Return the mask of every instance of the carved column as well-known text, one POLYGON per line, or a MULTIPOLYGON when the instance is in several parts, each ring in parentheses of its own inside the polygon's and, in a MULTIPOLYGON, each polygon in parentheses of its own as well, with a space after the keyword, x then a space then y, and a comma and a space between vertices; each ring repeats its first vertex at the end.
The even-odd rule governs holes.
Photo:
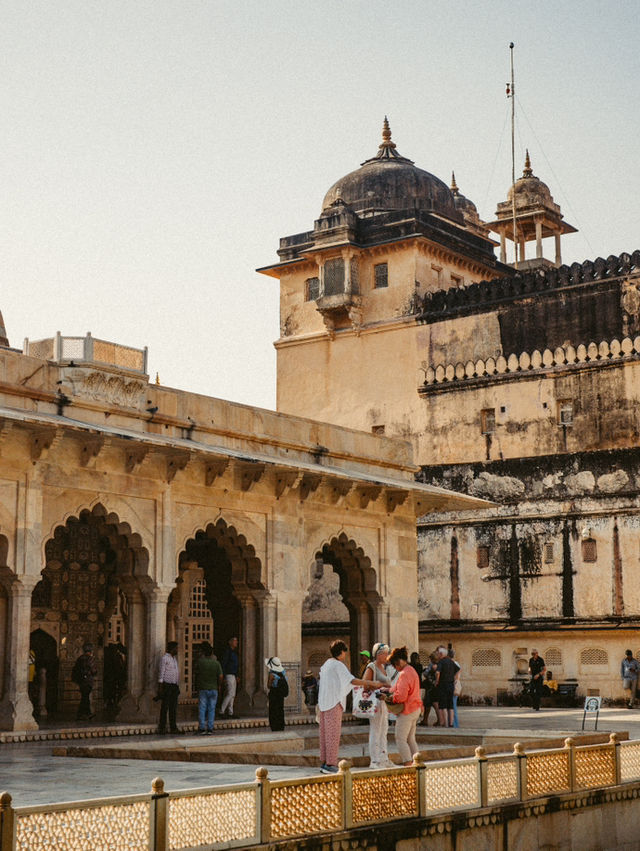
POLYGON ((258 666, 262 666, 264 662, 257 653, 258 646, 257 635, 257 618, 258 610, 256 602, 248 591, 233 591, 242 608, 241 625, 241 634, 239 638, 239 674, 240 678, 235 703, 240 714, 247 714, 251 712, 252 706, 252 696, 257 687, 258 679, 258 666))
POLYGON ((543 257, 542 240, 542 222, 540 218, 536 218, 535 223, 536 245, 536 258, 540 259, 543 257))
MULTIPOLYGON (((258 608, 258 631, 257 652, 260 671, 253 695, 253 706, 255 713, 266 714, 267 706, 266 681, 266 672, 263 661, 273 655, 278 655, 275 651, 277 637, 276 633, 277 609, 276 600, 266 591, 256 592, 258 608)), ((281 657, 285 657, 284 651, 280 651, 281 657)))
POLYGON ((342 255, 344 266, 344 290, 345 294, 352 294, 351 266, 351 259, 353 255, 352 251, 346 249, 342 251, 342 255))
POLYGON ((389 633, 389 607, 388 603, 382 602, 378 602, 374 609, 374 626, 375 634, 373 637, 374 642, 381 641, 387 643, 391 643, 391 637, 389 633))
POLYGON ((319 298, 323 298, 325 293, 324 270, 324 264, 320 258, 316 256, 316 262, 318 266, 319 292, 319 298))
POLYGON ((141 714, 149 720, 154 720, 155 711, 153 699, 157 692, 158 671, 160 660, 166 648, 166 643, 169 639, 167 635, 167 602, 172 589, 168 588, 153 587, 145 590, 144 594, 146 605, 146 632, 144 670, 144 691, 140 699, 139 706, 141 714))
POLYGON ((126 627, 127 668, 127 691, 120 706, 119 720, 132 721, 138 721, 147 720, 141 712, 140 700, 144 691, 145 653, 145 599, 132 576, 128 582, 121 581, 121 586, 125 592, 127 598, 128 616, 126 627))
POLYGON ((506 233, 504 229, 500 233, 500 261, 506 264, 507 260, 506 249, 506 233))
POLYGON ((7 640, 4 652, 5 662, 5 674, 4 691, 0 705, 0 729, 11 730, 38 730, 38 725, 33 716, 33 707, 28 694, 28 672, 31 618, 31 595, 39 576, 23 576, 20 581, 15 580, 8 586, 7 640))
POLYGON ((560 266, 562 264, 561 247, 561 235, 560 231, 557 231, 554 236, 555 240, 555 262, 556 266, 560 266))

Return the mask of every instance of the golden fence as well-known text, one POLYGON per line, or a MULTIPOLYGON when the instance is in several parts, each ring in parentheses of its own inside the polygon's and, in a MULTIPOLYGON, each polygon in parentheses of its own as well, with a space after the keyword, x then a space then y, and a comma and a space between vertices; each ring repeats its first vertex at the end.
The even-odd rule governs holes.
POLYGON ((0 793, 0 851, 46 851, 108 848, 112 851, 181 851, 188 849, 237 848, 316 834, 328 834, 356 827, 459 810, 469 810, 538 798, 543 796, 618 785, 640 780, 640 741, 619 742, 613 733, 608 744, 577 746, 570 737, 562 748, 527 752, 517 743, 511 754, 487 756, 483 747, 476 748, 476 757, 425 763, 417 754, 411 767, 352 772, 348 761, 341 762, 339 774, 270 782, 266 767, 256 770, 256 782, 167 792, 161 779, 154 780, 149 794, 29 807, 13 807, 10 794, 0 793))

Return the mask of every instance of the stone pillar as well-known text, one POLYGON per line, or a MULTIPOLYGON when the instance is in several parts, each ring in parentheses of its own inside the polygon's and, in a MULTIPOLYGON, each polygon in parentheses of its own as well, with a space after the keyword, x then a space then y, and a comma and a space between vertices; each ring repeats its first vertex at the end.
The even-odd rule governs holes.
POLYGON ((519 262, 524 262, 525 260, 525 247, 526 243, 524 239, 524 237, 522 237, 519 241, 520 250, 519 251, 519 262))
POLYGON ((257 667, 264 665, 264 660, 259 657, 257 653, 258 646, 257 635, 257 605, 251 594, 245 591, 233 591, 242 608, 241 625, 241 633, 239 637, 239 674, 240 678, 234 706, 239 714, 250 714, 252 709, 252 695, 255 690, 258 679, 257 667))
POLYGON ((121 704, 118 720, 137 722, 147 720, 141 711, 140 700, 144 691, 145 679, 145 603, 144 598, 139 588, 131 582, 124 584, 121 580, 121 586, 125 592, 127 600, 128 616, 126 627, 127 668, 127 690, 121 704))
POLYGON ((561 235, 560 231, 557 231, 554 236, 555 240, 555 262, 556 266, 562 265, 561 246, 561 235))
POLYGON ((344 265, 344 294, 352 294, 351 265, 351 259, 353 252, 346 249, 342 251, 342 257, 344 265))
POLYGON ((390 643, 389 626, 389 607, 388 603, 380 602, 374 607, 374 627, 375 633, 373 640, 376 642, 390 643))
POLYGON ((259 668, 252 699, 254 713, 266 714, 267 708, 266 677, 266 669, 263 661, 273 655, 278 655, 286 661, 290 658, 279 647, 276 653, 276 633, 277 608, 275 599, 266 591, 260 591, 255 593, 258 608, 257 621, 257 653, 259 668))
POLYGON ((535 223, 536 243, 536 258, 540 260, 543 256, 542 241, 542 222, 540 219, 536 219, 535 223))
POLYGON ((324 270, 324 264, 320 258, 315 258, 318 266, 319 292, 319 298, 323 297, 325 293, 324 270))
POLYGON ((11 730, 38 730, 38 725, 33 716, 33 707, 28 695, 28 671, 31 619, 31 594, 40 576, 23 576, 20 581, 14 580, 7 589, 8 593, 7 640, 4 653, 6 668, 4 690, 0 704, 0 729, 11 730))
POLYGON ((167 602, 172 589, 168 588, 152 587, 144 591, 146 607, 146 633, 144 667, 144 689, 139 700, 139 714, 149 721, 155 720, 156 709, 153 700, 158 688, 158 673, 160 660, 166 648, 167 640, 176 640, 167 636, 167 602))
POLYGON ((501 230, 500 235, 500 261, 506 264, 507 260, 506 249, 506 234, 504 230, 501 230))

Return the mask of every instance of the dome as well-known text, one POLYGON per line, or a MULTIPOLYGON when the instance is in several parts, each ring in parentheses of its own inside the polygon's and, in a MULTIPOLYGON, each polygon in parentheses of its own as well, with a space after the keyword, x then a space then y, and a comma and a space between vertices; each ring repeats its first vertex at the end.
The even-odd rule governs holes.
POLYGON ((452 179, 450 189, 453 196, 456 209, 460 211, 464 220, 465 225, 471 230, 484 236, 488 235, 488 229, 483 221, 480 219, 476 205, 462 194, 457 185, 454 172, 452 172, 452 179))
POLYGON ((462 214, 457 210, 452 193, 443 181, 426 171, 415 166, 412 161, 400 155, 392 141, 388 121, 385 116, 381 142, 377 155, 362 163, 361 167, 335 182, 326 194, 323 203, 323 211, 340 200, 358 214, 373 212, 402 211, 420 211, 439 214, 462 224, 462 214))
POLYGON ((511 205, 515 194, 515 204, 517 209, 524 208, 544 206, 546 207, 555 206, 551 193, 547 185, 533 174, 528 149, 526 153, 525 165, 522 177, 516 181, 508 191, 508 201, 511 205))

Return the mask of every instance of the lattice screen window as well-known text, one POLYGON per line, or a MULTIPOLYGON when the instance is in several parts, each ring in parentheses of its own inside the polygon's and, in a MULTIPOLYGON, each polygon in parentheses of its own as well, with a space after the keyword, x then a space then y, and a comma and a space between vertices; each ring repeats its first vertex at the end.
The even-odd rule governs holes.
POLYGON ((502 658, 501 653, 498 649, 480 649, 473 651, 472 658, 472 667, 500 667, 502 664, 502 658))
POLYGON ((544 543, 544 562, 547 564, 554 562, 554 547, 553 543, 544 543))
POLYGON ((478 546, 477 551, 477 567, 480 569, 488 569, 489 565, 489 546, 478 546))
POLYGON ((206 584, 204 580, 199 580, 192 588, 189 600, 188 617, 184 629, 184 672, 185 694, 190 696, 195 690, 194 665, 197 660, 199 645, 206 641, 213 644, 213 619, 206 598, 206 584))
POLYGON ((318 277, 312 277, 305 280, 305 301, 314 301, 318 299, 320 294, 320 285, 318 277))
POLYGON ((592 563, 597 561, 597 545, 594 539, 590 538, 582 541, 582 556, 583 562, 592 563))
POLYGON ((384 288, 388 287, 388 263, 374 264, 374 288, 384 288))
POLYGON ((583 665, 596 665, 601 666, 608 665, 608 652, 599 648, 586 648, 581 651, 580 658, 580 663, 583 665))
POLYGON ((551 647, 547 649, 543 656, 547 669, 551 666, 557 667, 562 665, 562 654, 560 649, 551 647))
POLYGON ((324 265, 324 292, 325 296, 340 294, 344 292, 345 284, 345 267, 343 258, 335 258, 326 261, 324 265))
POLYGON ((350 260, 350 280, 351 292, 355 294, 359 294, 359 260, 355 257, 350 260))

